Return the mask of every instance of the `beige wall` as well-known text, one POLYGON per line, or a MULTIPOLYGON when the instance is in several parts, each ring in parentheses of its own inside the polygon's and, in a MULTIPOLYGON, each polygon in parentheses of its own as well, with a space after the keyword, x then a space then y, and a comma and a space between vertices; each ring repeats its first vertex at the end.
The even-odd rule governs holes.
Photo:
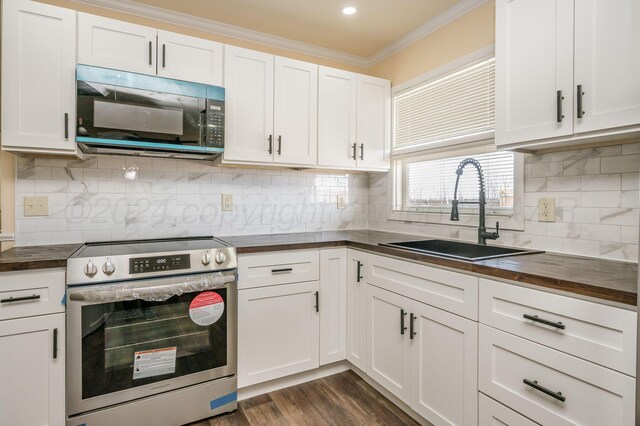
POLYGON ((489 0, 456 20, 448 24, 371 67, 368 72, 373 75, 391 80, 393 85, 399 84, 494 43, 495 37, 495 5, 494 0, 489 0))
POLYGON ((205 39, 209 39, 223 43, 265 52, 280 56, 296 59, 360 73, 367 73, 367 69, 359 67, 323 58, 303 54, 243 40, 222 36, 183 26, 171 24, 124 13, 117 12, 106 9, 90 6, 73 2, 69 0, 38 0, 41 2, 102 16, 174 32, 205 39))

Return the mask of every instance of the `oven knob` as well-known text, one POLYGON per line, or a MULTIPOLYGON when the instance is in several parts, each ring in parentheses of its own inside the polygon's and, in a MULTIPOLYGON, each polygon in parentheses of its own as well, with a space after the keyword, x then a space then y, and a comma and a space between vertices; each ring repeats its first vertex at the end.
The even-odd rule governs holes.
POLYGON ((97 266, 92 262, 94 261, 90 261, 85 265, 84 269, 84 273, 89 277, 91 277, 95 276, 98 271, 98 270, 97 266))
POLYGON ((225 262, 226 260, 226 256, 222 251, 218 251, 215 256, 215 261, 217 264, 221 264, 225 262))
POLYGON ((110 275, 114 273, 115 271, 115 266, 109 259, 103 264, 102 268, 103 272, 107 275, 110 275))
POLYGON ((203 265, 209 265, 211 262, 211 256, 208 252, 204 254, 203 253, 202 260, 201 258, 203 265))

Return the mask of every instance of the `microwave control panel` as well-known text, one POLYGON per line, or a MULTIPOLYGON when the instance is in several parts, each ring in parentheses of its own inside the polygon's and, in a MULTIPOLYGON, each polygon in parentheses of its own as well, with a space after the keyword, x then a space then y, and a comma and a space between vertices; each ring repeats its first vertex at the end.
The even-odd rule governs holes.
POLYGON ((225 112, 225 105, 224 101, 220 101, 209 99, 207 101, 206 124, 206 146, 209 147, 224 148, 224 143, 225 112))
POLYGON ((129 260, 129 274, 135 274, 152 272, 189 269, 190 267, 190 254, 180 254, 178 255, 174 255, 150 257, 133 258, 129 260))

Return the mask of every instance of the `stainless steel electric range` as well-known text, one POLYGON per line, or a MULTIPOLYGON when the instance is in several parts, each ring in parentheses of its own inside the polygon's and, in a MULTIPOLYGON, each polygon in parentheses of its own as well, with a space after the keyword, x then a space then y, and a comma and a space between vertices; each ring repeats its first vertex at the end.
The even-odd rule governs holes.
POLYGON ((67 262, 67 425, 178 425, 234 410, 237 406, 237 281, 236 249, 213 237, 94 243, 84 244, 67 262))

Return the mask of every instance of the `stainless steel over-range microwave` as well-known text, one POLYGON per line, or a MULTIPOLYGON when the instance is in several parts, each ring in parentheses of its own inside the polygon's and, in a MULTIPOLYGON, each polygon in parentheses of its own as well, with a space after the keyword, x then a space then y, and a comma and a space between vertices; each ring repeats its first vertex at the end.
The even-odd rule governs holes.
POLYGON ((93 154, 111 154, 142 155, 210 159, 220 155, 224 148, 225 89, 221 87, 84 65, 77 65, 77 143, 83 152, 93 154))

